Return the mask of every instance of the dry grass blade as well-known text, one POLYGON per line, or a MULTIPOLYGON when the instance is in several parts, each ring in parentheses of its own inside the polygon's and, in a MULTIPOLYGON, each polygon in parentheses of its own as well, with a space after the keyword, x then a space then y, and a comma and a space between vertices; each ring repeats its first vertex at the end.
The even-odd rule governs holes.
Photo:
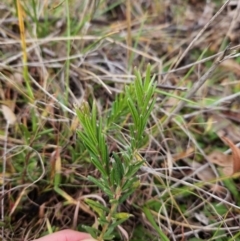
POLYGON ((200 38, 200 37, 206 30, 215 19, 219 16, 229 3, 232 0, 227 0, 222 6, 219 10, 210 20, 211 21, 208 21, 202 29, 197 35, 191 42, 183 53, 178 60, 175 66, 177 67, 182 60, 186 55, 187 53, 192 47, 196 41, 196 40, 200 38))
MULTIPOLYGON (((204 63, 210 60, 212 60, 218 57, 219 56, 221 56, 224 51, 221 51, 208 57, 202 59, 190 64, 185 65, 185 66, 174 69, 168 71, 163 73, 159 73, 159 75, 165 75, 173 73, 180 72, 184 70, 189 69, 194 66, 204 63)), ((237 45, 229 48, 230 51, 237 51, 240 47, 240 45, 237 45)), ((237 56, 233 54, 234 55, 231 55, 225 58, 227 59, 231 58, 238 57, 238 54, 237 56)))
POLYGON ((228 144, 232 151, 232 155, 233 167, 232 174, 234 174, 240 172, 240 152, 239 148, 237 148, 231 140, 223 136, 220 138, 227 144, 228 144))
POLYGON ((51 231, 69 228, 87 231, 102 240, 148 240, 161 239, 165 241, 202 240, 222 240, 227 237, 238 238, 239 226, 239 185, 238 180, 240 165, 239 140, 240 74, 239 59, 239 1, 222 0, 216 1, 179 0, 163 1, 123 0, 119 1, 107 0, 78 0, 58 1, 16 1, 15 5, 5 0, 0 3, 0 96, 2 100, 0 108, 0 150, 3 159, 0 178, 2 200, 1 204, 0 237, 6 240, 22 241, 40 237, 51 231), (229 146, 233 154, 227 155, 219 151, 229 146), (137 78, 133 70, 135 65, 139 71, 137 78), (146 70, 150 61, 151 73, 146 70), (13 108, 6 107, 9 102, 13 108), (139 171, 138 163, 143 165, 139 171), (231 42, 233 47, 226 47, 231 42), (131 86, 138 79, 138 84, 131 86))
POLYGON ((21 38, 21 42, 23 54, 23 64, 26 65, 27 61, 26 43, 25 38, 26 40, 25 35, 24 18, 23 7, 22 9, 21 1, 19 0, 15 1, 17 2, 18 14, 19 25, 21 38))
MULTIPOLYGON (((126 11, 127 21, 127 45, 130 47, 132 47, 132 38, 131 29, 132 25, 131 16, 132 9, 131 2, 130 0, 127 0, 127 7, 126 11)), ((129 48, 127 54, 128 55, 127 60, 128 58, 128 63, 130 63, 131 56, 131 52, 129 48)))
MULTIPOLYGON (((199 79, 192 87, 186 95, 185 99, 191 99, 191 98, 197 91, 207 80, 213 73, 215 69, 219 66, 222 61, 224 61, 225 56, 229 53, 229 50, 230 46, 227 46, 227 47, 220 57, 218 57, 218 58, 207 71, 204 75, 199 78, 199 79)), ((171 112, 167 118, 162 124, 163 127, 167 126, 169 122, 170 122, 174 115, 178 114, 181 109, 186 105, 186 101, 181 100, 177 105, 175 109, 171 112)))

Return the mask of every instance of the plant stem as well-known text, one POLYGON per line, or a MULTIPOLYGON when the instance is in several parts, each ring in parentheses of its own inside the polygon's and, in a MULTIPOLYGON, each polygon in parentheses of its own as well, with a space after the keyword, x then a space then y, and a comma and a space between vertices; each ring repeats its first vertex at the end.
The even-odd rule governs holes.
POLYGON ((99 241, 103 241, 104 234, 105 234, 108 228, 111 221, 112 217, 116 210, 118 206, 118 201, 121 196, 122 190, 121 192, 121 187, 117 187, 115 197, 114 203, 112 205, 109 213, 106 219, 107 221, 107 222, 103 227, 102 231, 99 237, 98 238, 99 241))

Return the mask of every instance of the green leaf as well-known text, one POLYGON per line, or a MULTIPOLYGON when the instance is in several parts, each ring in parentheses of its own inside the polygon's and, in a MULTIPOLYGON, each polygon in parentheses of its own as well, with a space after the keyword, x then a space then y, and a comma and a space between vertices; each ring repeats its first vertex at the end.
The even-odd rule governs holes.
POLYGON ((93 206, 101 209, 105 212, 109 212, 109 208, 100 203, 100 202, 92 200, 92 199, 87 198, 83 200, 88 204, 91 205, 92 208, 93 206))
POLYGON ((22 135, 24 139, 26 144, 30 144, 29 143, 31 139, 31 135, 27 127, 24 125, 20 123, 19 125, 18 125, 21 131, 22 133, 23 131, 22 135))
POLYGON ((153 100, 157 99, 154 97, 154 92, 152 88, 151 89, 149 92, 147 92, 144 100, 144 104, 142 106, 142 111, 143 115, 144 113, 149 107, 149 103, 152 102, 151 99, 153 100))
POLYGON ((93 144, 95 143, 91 142, 91 141, 85 134, 79 131, 77 131, 77 132, 80 137, 80 138, 90 153, 94 154, 96 156, 98 155, 98 151, 96 147, 97 146, 93 144))
POLYGON ((172 94, 162 90, 156 89, 155 92, 158 93, 165 95, 169 97, 175 98, 181 100, 182 100, 190 104, 196 105, 200 105, 195 102, 180 96, 172 94))
POLYGON ((96 201, 89 199, 85 198, 87 199, 84 199, 84 203, 85 202, 99 215, 97 216, 102 216, 107 215, 105 214, 109 212, 109 208, 106 207, 100 203, 96 201))
POLYGON ((146 111, 146 112, 143 119, 143 123, 145 123, 145 127, 147 123, 150 115, 152 111, 156 101, 154 99, 150 104, 147 110, 146 111))
POLYGON ((114 161, 113 165, 114 173, 114 181, 118 184, 116 185, 120 185, 121 182, 124 175, 124 168, 121 160, 117 154, 115 153, 113 153, 114 161))
POLYGON ((100 216, 98 219, 98 223, 99 221, 100 225, 105 226, 103 225, 109 224, 109 223, 106 218, 106 216, 102 216, 104 215, 100 216))
POLYGON ((91 161, 94 165, 101 173, 103 176, 104 177, 108 177, 108 173, 107 175, 105 168, 104 170, 104 167, 100 161, 99 158, 98 158, 94 156, 92 156, 91 161))
POLYGON ((94 129, 91 122, 91 121, 89 117, 85 117, 85 122, 86 120, 84 127, 84 129, 86 133, 89 138, 93 143, 94 144, 96 145, 97 143, 97 137, 96 139, 97 134, 95 126, 94 129))
POLYGON ((97 136, 96 129, 96 114, 97 116, 96 108, 96 104, 94 103, 93 102, 92 113, 90 113, 88 103, 86 102, 84 102, 80 108, 80 110, 76 110, 76 112, 80 122, 82 125, 85 133, 92 142, 96 144, 97 142, 97 141, 96 134, 97 136))
POLYGON ((156 223, 153 217, 151 212, 147 207, 143 207, 143 211, 146 216, 148 220, 155 229, 159 235, 161 239, 161 240, 165 241, 169 241, 169 240, 162 230, 159 227, 156 223))
POLYGON ((84 225, 82 225, 82 228, 88 232, 86 233, 89 233, 92 237, 96 239, 100 232, 100 231, 92 227, 84 225))
POLYGON ((125 177, 128 178, 132 177, 139 169, 142 165, 143 165, 144 161, 140 161, 133 163, 134 164, 128 166, 128 170, 125 174, 125 177))
POLYGON ((133 189, 126 190, 128 191, 120 197, 118 201, 118 204, 120 204, 124 202, 135 190, 135 188, 131 188, 133 189))
POLYGON ((114 186, 115 182, 114 180, 115 180, 114 176, 115 178, 115 170, 113 167, 110 172, 109 179, 112 186, 114 186))
POLYGON ((140 114, 138 119, 137 134, 137 138, 135 138, 139 141, 141 138, 144 132, 144 131, 146 124, 147 123, 143 123, 143 116, 144 115, 140 114))
POLYGON ((126 118, 126 117, 128 113, 128 108, 126 94, 121 93, 119 96, 117 96, 115 101, 114 101, 112 105, 112 109, 107 121, 108 125, 107 123, 108 128, 111 128, 112 123, 118 124, 119 123, 126 118))
POLYGON ((113 179, 113 183, 119 186, 121 181, 121 179, 118 171, 116 167, 116 163, 113 163, 112 175, 113 179))
POLYGON ((143 104, 144 99, 143 101, 144 92, 142 82, 142 80, 140 75, 138 72, 136 79, 134 83, 135 91, 137 99, 138 105, 140 106, 144 105, 143 104))
POLYGON ((128 106, 130 110, 131 114, 132 115, 135 126, 138 126, 138 112, 131 98, 128 98, 128 106))
POLYGON ((96 124, 97 116, 97 110, 95 100, 94 101, 92 107, 92 112, 91 121, 91 125, 94 133, 96 134, 97 132, 97 122, 96 124))
MULTIPOLYGON (((150 83, 151 78, 150 74, 151 76, 151 66, 149 63, 147 67, 146 74, 144 84, 144 86, 143 87, 145 92, 148 92, 149 87, 151 86, 151 81, 150 83)), ((155 78, 151 79, 154 80, 154 79, 155 78)))
POLYGON ((137 177, 133 177, 129 179, 127 179, 122 188, 123 193, 124 192, 128 190, 128 189, 132 189, 133 188, 133 184, 136 182, 140 182, 139 181, 137 177))
POLYGON ((91 176, 86 177, 88 178, 88 180, 92 182, 97 186, 103 191, 107 193, 110 193, 112 196, 112 193, 108 187, 108 186, 104 184, 106 183, 101 180, 99 180, 91 176))
POLYGON ((106 240, 114 240, 115 236, 116 235, 109 235, 106 233, 105 232, 103 239, 106 240))
MULTIPOLYGON (((107 236, 111 235, 111 234, 117 226, 124 222, 125 221, 130 217, 134 215, 128 214, 128 216, 126 212, 125 218, 123 217, 118 220, 112 222, 109 227, 106 233, 104 234, 107 236)), ((105 235, 104 238, 105 240, 105 235)), ((116 215, 118 215, 117 213, 116 215)))
POLYGON ((110 173, 109 156, 108 148, 106 140, 104 134, 102 132, 102 121, 99 122, 98 135, 99 150, 100 152, 101 158, 105 168, 105 170, 108 176, 110 173))

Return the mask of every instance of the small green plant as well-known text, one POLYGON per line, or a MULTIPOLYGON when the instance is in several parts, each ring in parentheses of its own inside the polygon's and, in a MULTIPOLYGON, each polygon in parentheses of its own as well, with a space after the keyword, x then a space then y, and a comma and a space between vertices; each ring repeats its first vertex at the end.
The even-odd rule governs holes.
POLYGON ((146 144, 148 140, 148 136, 146 132, 147 126, 155 101, 154 95, 155 89, 154 77, 150 78, 150 66, 148 66, 144 82, 142 79, 139 72, 135 71, 136 77, 135 81, 125 88, 124 92, 117 97, 110 110, 105 117, 101 117, 97 112, 96 104, 93 102, 91 112, 88 104, 85 102, 77 112, 78 117, 81 123, 82 129, 78 131, 79 137, 85 146, 90 156, 92 163, 100 173, 100 178, 97 179, 89 174, 88 179, 101 189, 108 198, 110 204, 105 206, 98 202, 91 200, 86 200, 87 204, 97 213, 99 217, 98 221, 99 225, 98 229, 91 227, 84 227, 91 235, 100 241, 105 240, 111 240, 114 236, 113 234, 116 227, 132 215, 128 213, 118 212, 118 208, 136 189, 139 185, 139 181, 136 173, 144 162, 139 153, 140 148, 146 144), (113 138, 118 139, 121 144, 118 148, 117 152, 110 153, 108 141, 110 136, 113 138), (123 138, 123 133, 119 130, 124 128, 125 133, 123 138), (129 119, 126 125, 126 119, 129 119))

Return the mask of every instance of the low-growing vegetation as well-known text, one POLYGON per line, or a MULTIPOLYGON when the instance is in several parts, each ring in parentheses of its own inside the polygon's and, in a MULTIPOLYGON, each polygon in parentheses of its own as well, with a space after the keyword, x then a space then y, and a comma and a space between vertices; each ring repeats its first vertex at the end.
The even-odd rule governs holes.
POLYGON ((68 228, 89 233, 97 240, 112 240, 151 241, 156 240, 191 241, 210 240, 227 241, 240 240, 239 223, 240 200, 239 189, 240 156, 239 101, 240 92, 239 37, 239 1, 154 0, 150 1, 133 0, 92 0, 37 1, 3 0, 0 4, 0 85, 1 107, 0 119, 1 175, 0 228, 1 240, 31 240, 56 231, 68 228))

